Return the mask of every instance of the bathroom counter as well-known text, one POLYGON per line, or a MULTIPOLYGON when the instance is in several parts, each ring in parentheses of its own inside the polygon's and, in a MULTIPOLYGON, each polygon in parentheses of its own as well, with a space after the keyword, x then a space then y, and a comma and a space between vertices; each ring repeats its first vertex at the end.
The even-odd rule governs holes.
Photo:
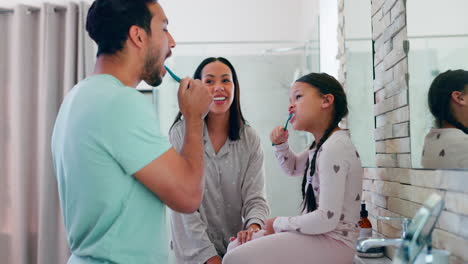
POLYGON ((391 260, 386 257, 376 258, 361 258, 357 256, 356 255, 353 263, 356 264, 391 264, 392 262, 391 260))

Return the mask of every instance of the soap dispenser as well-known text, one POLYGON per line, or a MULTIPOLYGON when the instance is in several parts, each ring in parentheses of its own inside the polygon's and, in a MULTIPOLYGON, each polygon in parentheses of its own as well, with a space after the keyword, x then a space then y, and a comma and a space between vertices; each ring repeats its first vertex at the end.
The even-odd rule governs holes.
MULTIPOLYGON (((359 240, 363 240, 368 239, 372 237, 372 225, 369 219, 368 218, 368 210, 367 212, 365 203, 361 203, 360 219, 358 223, 360 232, 359 236, 359 240)), ((356 254, 360 257, 369 258, 376 258, 383 257, 384 253, 384 248, 382 247, 377 247, 375 248, 371 248, 366 251, 363 252, 358 250, 356 254)))
POLYGON ((360 217, 360 221, 358 223, 360 231, 359 239, 368 238, 372 237, 372 225, 368 218, 368 212, 366 209, 366 205, 367 204, 363 203, 361 205, 360 217))

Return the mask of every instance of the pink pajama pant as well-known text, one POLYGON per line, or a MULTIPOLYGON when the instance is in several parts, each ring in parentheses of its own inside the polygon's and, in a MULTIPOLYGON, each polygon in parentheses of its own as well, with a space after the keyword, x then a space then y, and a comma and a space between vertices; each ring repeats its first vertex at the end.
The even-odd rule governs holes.
POLYGON ((223 264, 271 264, 275 263, 288 264, 352 264, 354 259, 355 251, 343 243, 325 235, 307 235, 290 232, 282 232, 252 240, 229 251, 223 258, 223 264))

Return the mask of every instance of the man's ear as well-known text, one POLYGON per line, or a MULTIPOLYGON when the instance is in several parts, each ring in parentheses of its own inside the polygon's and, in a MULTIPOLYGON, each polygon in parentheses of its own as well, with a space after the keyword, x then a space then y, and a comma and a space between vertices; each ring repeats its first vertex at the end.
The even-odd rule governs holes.
POLYGON ((466 106, 468 105, 467 99, 465 95, 467 95, 462 91, 454 91, 451 93, 451 97, 454 102, 455 103, 459 105, 466 106))
POLYGON ((134 45, 139 48, 143 48, 142 47, 146 40, 147 36, 145 30, 137 26, 134 25, 130 27, 128 35, 128 40, 134 45))
POLYGON ((331 107, 334 103, 334 95, 332 94, 324 94, 322 97, 322 108, 326 109, 327 108, 331 107))

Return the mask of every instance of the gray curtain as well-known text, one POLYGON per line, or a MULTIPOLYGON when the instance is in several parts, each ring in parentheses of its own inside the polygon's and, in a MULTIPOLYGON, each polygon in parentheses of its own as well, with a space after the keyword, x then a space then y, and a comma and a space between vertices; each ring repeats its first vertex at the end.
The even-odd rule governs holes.
POLYGON ((59 203, 57 187, 51 156, 50 142, 54 121, 63 98, 73 85, 91 73, 95 57, 95 48, 93 43, 88 37, 84 29, 85 20, 89 4, 85 2, 70 2, 65 6, 61 6, 45 3, 38 7, 34 7, 18 4, 12 9, 0 11, 0 30, 2 37, 0 48, 0 206, 0 259, 2 263, 29 264, 65 264, 69 254, 59 203))

